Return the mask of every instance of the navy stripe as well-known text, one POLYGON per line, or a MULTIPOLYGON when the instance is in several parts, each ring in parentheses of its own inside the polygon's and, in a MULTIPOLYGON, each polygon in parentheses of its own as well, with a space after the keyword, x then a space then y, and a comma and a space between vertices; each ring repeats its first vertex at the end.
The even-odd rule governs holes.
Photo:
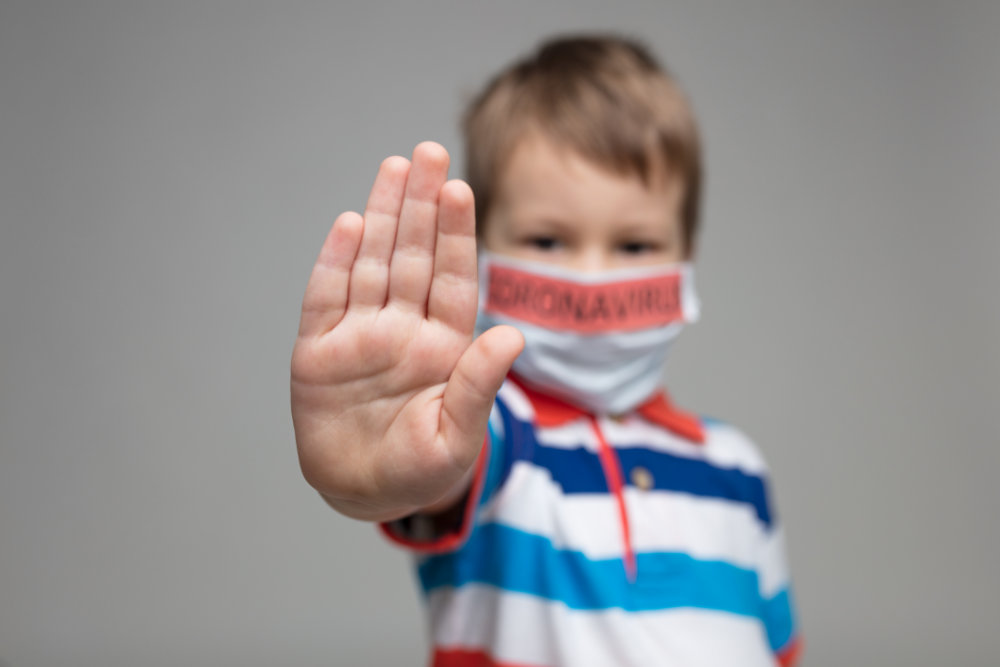
POLYGON ((419 566, 418 573, 425 593, 441 587, 457 587, 474 582, 561 602, 574 609, 591 610, 618 608, 628 611, 646 611, 685 607, 720 610, 747 616, 760 617, 762 602, 758 593, 758 581, 755 573, 723 562, 701 561, 681 553, 648 553, 638 555, 638 577, 635 583, 628 583, 621 559, 591 560, 579 552, 556 549, 548 539, 498 524, 489 524, 476 528, 465 546, 458 552, 430 557, 419 566))
POLYGON ((495 403, 500 411, 503 427, 504 455, 500 464, 500 471, 498 477, 498 486, 505 484, 515 460, 531 460, 532 452, 536 441, 533 424, 516 419, 503 401, 498 399, 495 403))
POLYGON ((770 528, 772 518, 766 496, 765 482, 761 477, 749 474, 735 468, 721 468, 703 460, 688 458, 638 447, 616 448, 626 480, 630 481, 630 471, 636 467, 646 468, 653 475, 653 488, 723 499, 752 505, 762 523, 770 528))
MULTIPOLYGON (((655 489, 739 502, 751 505, 763 524, 770 529, 773 519, 767 500, 765 481, 762 477, 746 473, 736 468, 723 468, 704 460, 680 456, 640 446, 614 447, 621 462, 626 484, 631 484, 631 470, 639 465, 651 473, 655 489)), ((585 493, 605 493, 609 490, 598 455, 583 448, 565 449, 546 446, 538 443, 532 423, 516 419, 502 402, 498 401, 503 419, 506 440, 512 449, 506 453, 499 484, 503 483, 509 474, 512 464, 518 460, 530 461, 550 471, 553 479, 566 494, 585 493)))
MULTIPOLYGON (((631 471, 638 466, 651 472, 654 489, 728 500, 751 505, 762 523, 770 528, 772 519, 766 499, 765 483, 761 478, 736 469, 721 468, 702 460, 688 458, 640 447, 616 448, 627 485, 631 483, 631 471)), ((532 449, 532 463, 548 470, 565 494, 590 493, 608 493, 608 488, 598 455, 583 448, 563 449, 536 444, 532 449)))

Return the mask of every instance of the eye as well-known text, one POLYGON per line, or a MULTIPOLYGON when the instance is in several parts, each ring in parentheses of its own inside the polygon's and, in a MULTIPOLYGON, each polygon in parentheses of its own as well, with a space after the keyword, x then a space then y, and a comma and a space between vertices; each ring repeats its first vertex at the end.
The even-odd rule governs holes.
POLYGON ((552 251, 562 246, 562 242, 556 238, 551 236, 538 236, 536 237, 531 237, 526 240, 526 244, 533 248, 543 251, 552 251))
POLYGON ((629 241, 621 243, 619 247, 622 252, 626 254, 633 255, 641 254, 651 252, 658 250, 659 246, 654 243, 646 241, 629 241))

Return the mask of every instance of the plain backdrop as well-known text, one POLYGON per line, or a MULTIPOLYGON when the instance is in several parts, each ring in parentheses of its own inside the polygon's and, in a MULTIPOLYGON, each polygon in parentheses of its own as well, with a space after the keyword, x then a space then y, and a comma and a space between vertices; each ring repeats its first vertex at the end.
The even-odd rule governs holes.
POLYGON ((300 478, 289 414, 288 367, 302 292, 319 247, 337 212, 362 207, 379 161, 431 138, 452 149, 456 176, 463 160, 456 123, 464 103, 492 73, 555 32, 610 30, 646 40, 693 97, 706 142, 708 186, 697 271, 705 315, 675 346, 667 377, 677 403, 736 423, 758 442, 773 467, 807 644, 806 665, 1000 665, 1000 494, 996 480, 1000 456, 1000 232, 1000 2, 556 2, 1 2, 0 7, 0 665, 7 667, 227 665, 420 665, 426 656, 423 619, 408 559, 366 525, 331 512, 300 478))

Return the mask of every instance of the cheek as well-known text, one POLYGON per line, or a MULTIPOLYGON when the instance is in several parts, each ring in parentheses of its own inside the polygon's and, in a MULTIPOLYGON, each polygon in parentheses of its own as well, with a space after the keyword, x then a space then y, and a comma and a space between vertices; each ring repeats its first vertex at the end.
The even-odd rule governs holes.
POLYGON ((671 246, 664 254, 663 261, 670 263, 678 263, 686 261, 689 257, 689 254, 685 243, 681 240, 671 246))
POLYGON ((497 243, 496 236, 497 229, 496 224, 487 217, 481 221, 477 219, 476 228, 477 246, 481 249, 493 250, 497 243))
POLYGON ((505 243, 503 239, 493 230, 488 228, 483 230, 481 234, 477 237, 477 244, 479 248, 496 253, 504 253, 508 251, 509 243, 505 243))
POLYGON ((514 237, 511 230, 501 215, 488 215, 477 227, 477 244, 480 248, 501 254, 510 254, 515 247, 514 237))

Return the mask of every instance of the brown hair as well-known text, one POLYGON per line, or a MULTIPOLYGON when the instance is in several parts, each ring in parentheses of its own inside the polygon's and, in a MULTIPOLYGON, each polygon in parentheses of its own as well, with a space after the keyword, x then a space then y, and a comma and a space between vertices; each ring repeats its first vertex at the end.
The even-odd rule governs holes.
POLYGON ((690 255, 698 224, 701 183, 701 154, 697 127, 687 100, 669 73, 659 65, 646 48, 632 40, 609 36, 561 37, 541 45, 537 52, 499 73, 471 103, 463 119, 466 148, 466 177, 476 197, 477 230, 480 234, 493 200, 499 177, 516 144, 528 131, 539 131, 543 136, 616 173, 637 175, 648 185, 663 167, 682 178, 685 191, 681 209, 685 251, 690 255))

